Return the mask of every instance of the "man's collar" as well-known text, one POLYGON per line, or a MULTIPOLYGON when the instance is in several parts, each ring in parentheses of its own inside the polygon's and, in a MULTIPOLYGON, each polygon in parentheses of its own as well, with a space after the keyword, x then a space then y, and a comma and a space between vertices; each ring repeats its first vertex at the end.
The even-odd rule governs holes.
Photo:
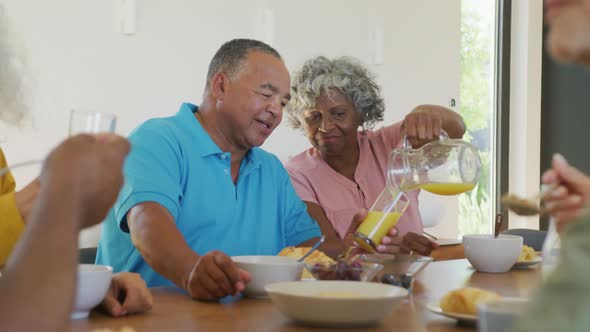
MULTIPOLYGON (((218 156, 225 155, 229 158, 229 154, 222 151, 217 144, 216 144, 197 118, 196 114, 198 111, 198 106, 188 103, 183 103, 179 111, 179 115, 183 121, 194 121, 195 125, 195 135, 200 147, 200 157, 207 157, 213 155, 218 156)), ((253 164, 248 167, 258 167, 260 164, 260 158, 258 148, 251 148, 246 154, 243 161, 247 164, 253 164)))

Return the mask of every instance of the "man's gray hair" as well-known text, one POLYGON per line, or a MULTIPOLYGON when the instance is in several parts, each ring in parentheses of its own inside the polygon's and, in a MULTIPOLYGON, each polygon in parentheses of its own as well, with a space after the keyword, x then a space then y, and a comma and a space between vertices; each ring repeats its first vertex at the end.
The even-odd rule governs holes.
POLYGON ((273 56, 282 60, 281 56, 275 49, 263 42, 257 40, 247 39, 234 39, 223 44, 218 50, 212 59, 209 66, 206 84, 206 91, 209 87, 213 76, 218 72, 224 72, 232 79, 236 77, 240 70, 244 60, 245 60, 250 51, 259 51, 273 56))
POLYGON ((321 56, 306 61, 301 69, 293 73, 291 92, 291 99, 285 108, 288 124, 295 129, 302 127, 301 118, 304 110, 312 108, 316 105, 317 99, 322 93, 328 93, 332 91, 337 91, 350 98, 356 110, 361 116, 365 128, 373 128, 376 122, 382 121, 385 107, 383 99, 380 95, 380 88, 372 74, 356 59, 349 57, 341 57, 331 60, 325 57, 321 56))
POLYGON ((21 125, 28 114, 28 107, 24 102, 24 98, 22 92, 22 81, 21 72, 18 65, 23 65, 17 61, 17 57, 13 54, 14 46, 9 43, 9 34, 6 25, 6 18, 3 13, 3 9, 0 5, 0 121, 14 125, 21 125))

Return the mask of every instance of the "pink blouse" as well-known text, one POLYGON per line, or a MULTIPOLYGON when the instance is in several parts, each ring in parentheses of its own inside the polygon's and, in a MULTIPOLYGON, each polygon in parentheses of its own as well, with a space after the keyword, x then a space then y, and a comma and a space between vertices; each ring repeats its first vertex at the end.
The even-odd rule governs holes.
MULTIPOLYGON (((391 150, 401 144, 401 122, 373 131, 358 132, 358 141, 360 152, 359 161, 354 176, 354 182, 334 170, 325 162, 316 148, 311 148, 291 158, 286 165, 295 189, 302 200, 320 205, 340 238, 344 237, 354 216, 362 208, 369 209, 385 187, 388 158, 391 150)), ((402 236, 408 232, 422 232, 423 226, 419 211, 418 199, 419 189, 406 193, 411 203, 396 225, 402 236)), ((400 235, 397 240, 402 240, 400 235)))

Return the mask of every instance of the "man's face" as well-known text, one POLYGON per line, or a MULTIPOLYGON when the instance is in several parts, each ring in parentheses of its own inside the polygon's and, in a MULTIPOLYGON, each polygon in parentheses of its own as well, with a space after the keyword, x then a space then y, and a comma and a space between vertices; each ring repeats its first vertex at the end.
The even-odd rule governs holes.
POLYGON ((575 62, 590 65, 590 0, 545 0, 545 10, 546 8, 545 21, 549 25, 548 46, 548 50, 556 59, 566 62, 575 62))
POLYGON ((229 130, 224 134, 232 144, 245 149, 262 145, 267 138, 282 120, 282 110, 290 98, 290 77, 287 69, 281 60, 271 55, 262 52, 252 51, 247 56, 236 78, 230 80, 225 86, 223 98, 217 100, 217 107, 225 124, 229 130))

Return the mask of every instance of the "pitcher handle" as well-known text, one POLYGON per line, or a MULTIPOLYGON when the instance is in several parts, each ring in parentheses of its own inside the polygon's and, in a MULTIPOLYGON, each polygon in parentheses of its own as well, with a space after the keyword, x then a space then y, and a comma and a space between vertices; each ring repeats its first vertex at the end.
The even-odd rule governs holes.
MULTIPOLYGON (((404 136, 401 147, 404 149, 413 149, 413 148, 409 140, 407 135, 404 135, 404 136)), ((441 131, 439 135, 439 141, 445 140, 450 138, 449 137, 448 134, 442 128, 441 131)))

